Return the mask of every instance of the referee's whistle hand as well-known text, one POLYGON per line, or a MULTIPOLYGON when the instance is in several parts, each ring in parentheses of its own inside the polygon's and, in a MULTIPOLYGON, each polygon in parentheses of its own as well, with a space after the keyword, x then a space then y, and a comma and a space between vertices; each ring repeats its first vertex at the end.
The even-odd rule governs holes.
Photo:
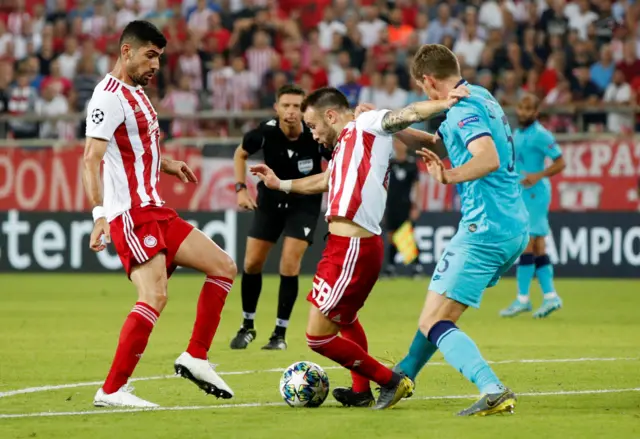
POLYGON ((257 206, 255 202, 246 189, 244 189, 238 192, 237 199, 237 203, 240 208, 248 210, 254 210, 257 206))

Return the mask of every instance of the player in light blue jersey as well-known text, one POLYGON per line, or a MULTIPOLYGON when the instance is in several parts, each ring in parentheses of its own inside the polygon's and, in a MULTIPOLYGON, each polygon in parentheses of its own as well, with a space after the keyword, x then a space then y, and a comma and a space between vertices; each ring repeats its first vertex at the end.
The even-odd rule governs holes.
MULTIPOLYGON (((515 394, 503 385, 481 354, 474 341, 455 324, 468 307, 479 307, 484 289, 496 284, 503 273, 510 268, 519 257, 529 241, 527 212, 523 200, 511 130, 502 108, 486 89, 466 83, 461 77, 459 64, 454 54, 443 45, 423 45, 415 56, 412 67, 412 76, 431 99, 441 99, 457 88, 467 88, 471 94, 449 109, 434 139, 436 145, 443 143, 452 163, 452 169, 445 169, 437 154, 427 148, 419 152, 433 177, 445 184, 457 184, 461 195, 462 217, 458 230, 438 262, 430 284, 425 304, 419 320, 419 327, 406 357, 394 369, 414 379, 438 348, 447 362, 478 387, 481 397, 470 407, 458 413, 462 416, 512 412, 516 402, 515 394)), ((408 106, 405 110, 390 113, 382 125, 407 123, 416 117, 408 106)), ((379 395, 382 401, 385 390, 379 395)))
POLYGON ((553 135, 538 122, 539 101, 534 95, 525 95, 518 104, 517 111, 520 126, 514 134, 517 162, 517 169, 521 176, 524 190, 523 198, 529 214, 529 229, 531 237, 529 244, 519 259, 517 271, 518 296, 510 306, 500 312, 502 317, 510 317, 532 310, 529 295, 530 285, 535 274, 544 294, 543 304, 532 314, 536 318, 543 318, 562 307, 562 301, 555 290, 553 282, 553 268, 545 249, 545 238, 549 233, 549 224, 548 217, 551 198, 551 187, 548 179, 562 171, 566 167, 561 151, 553 135), (553 160, 549 167, 545 167, 546 158, 553 160))

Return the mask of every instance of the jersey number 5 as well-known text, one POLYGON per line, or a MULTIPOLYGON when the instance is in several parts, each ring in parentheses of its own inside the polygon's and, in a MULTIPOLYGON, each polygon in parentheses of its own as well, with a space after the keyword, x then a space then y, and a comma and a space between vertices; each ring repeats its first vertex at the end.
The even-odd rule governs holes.
POLYGON ((511 130, 508 122, 507 115, 502 115, 502 121, 504 125, 505 133, 511 149, 511 154, 512 158, 511 162, 508 167, 508 171, 510 172, 514 171, 516 162, 516 157, 514 144, 511 130))

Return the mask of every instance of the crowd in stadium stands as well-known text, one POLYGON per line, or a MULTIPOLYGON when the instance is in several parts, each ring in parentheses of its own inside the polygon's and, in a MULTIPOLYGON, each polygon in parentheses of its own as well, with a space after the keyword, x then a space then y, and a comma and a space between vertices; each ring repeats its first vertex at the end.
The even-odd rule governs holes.
MULTIPOLYGON (((396 108, 425 98, 409 76, 408 63, 421 43, 442 43, 459 55, 464 78, 492 90, 503 105, 514 105, 523 92, 536 93, 547 106, 575 105, 593 108, 604 102, 628 105, 637 101, 640 91, 640 2, 631 0, 533 0, 466 1, 410 0, 383 1, 367 0, 31 0, 0 0, 0 112, 12 114, 35 113, 47 116, 83 110, 95 85, 112 67, 119 53, 118 38, 120 30, 132 19, 147 19, 162 28, 169 40, 161 71, 148 92, 159 112, 189 115, 204 109, 231 111, 271 108, 275 99, 275 89, 293 80, 307 90, 329 85, 339 87, 354 105, 365 100, 379 107, 396 108)), ((76 129, 70 122, 38 123, 18 120, 9 122, 13 137, 73 137, 76 129)), ((635 116, 627 112, 585 115, 586 127, 624 133, 634 130, 635 116)), ((197 136, 203 124, 177 120, 169 127, 173 136, 197 136)), ((546 121, 556 132, 575 130, 575 116, 558 114, 546 121)))

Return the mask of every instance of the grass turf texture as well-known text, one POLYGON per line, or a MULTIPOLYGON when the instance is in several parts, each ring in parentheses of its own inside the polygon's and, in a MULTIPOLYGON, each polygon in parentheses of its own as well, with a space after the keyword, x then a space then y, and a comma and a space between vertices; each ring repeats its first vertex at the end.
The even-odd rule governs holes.
MULTIPOLYGON (((278 389, 280 373, 269 369, 281 369, 298 360, 311 360, 326 368, 332 387, 349 384, 349 374, 306 347, 304 329, 309 305, 304 298, 312 280, 302 278, 300 295, 288 333, 289 350, 282 352, 261 351, 274 326, 278 283, 277 277, 266 277, 256 322, 258 337, 246 351, 231 351, 228 346, 241 321, 239 279, 228 300, 210 358, 221 372, 245 372, 223 376, 237 396, 225 402, 206 395, 185 379, 167 378, 133 382, 138 396, 178 410, 128 413, 76 414, 95 411, 91 403, 99 384, 0 397, 0 438, 205 438, 267 438, 289 436, 308 438, 360 437, 365 438, 461 437, 490 438, 506 434, 526 438, 553 438, 640 437, 640 392, 557 394, 563 392, 640 388, 637 311, 640 301, 635 280, 560 280, 556 283, 566 307, 542 322, 527 314, 511 319, 499 318, 497 312, 514 298, 515 282, 508 278, 486 293, 481 310, 470 310, 459 324, 477 343, 504 382, 521 395, 515 415, 486 418, 458 418, 453 415, 473 401, 452 396, 474 395, 477 390, 437 355, 418 378, 416 395, 388 412, 339 408, 331 396, 320 409, 293 409, 283 405, 278 389), (69 412, 65 416, 1 418, 9 414, 22 415, 42 412, 69 412)), ((0 392, 40 386, 103 381, 110 364, 122 322, 135 301, 133 286, 121 275, 4 275, 0 275, 0 392)), ((370 353, 383 360, 399 360, 405 353, 416 330, 417 318, 424 299, 426 281, 398 280, 380 280, 360 316, 369 338, 370 353)), ((135 378, 172 375, 174 359, 185 349, 191 330, 202 277, 177 273, 169 282, 169 302, 151 337, 149 345, 135 373, 135 378)), ((542 299, 535 287, 532 296, 535 309, 542 299)))

